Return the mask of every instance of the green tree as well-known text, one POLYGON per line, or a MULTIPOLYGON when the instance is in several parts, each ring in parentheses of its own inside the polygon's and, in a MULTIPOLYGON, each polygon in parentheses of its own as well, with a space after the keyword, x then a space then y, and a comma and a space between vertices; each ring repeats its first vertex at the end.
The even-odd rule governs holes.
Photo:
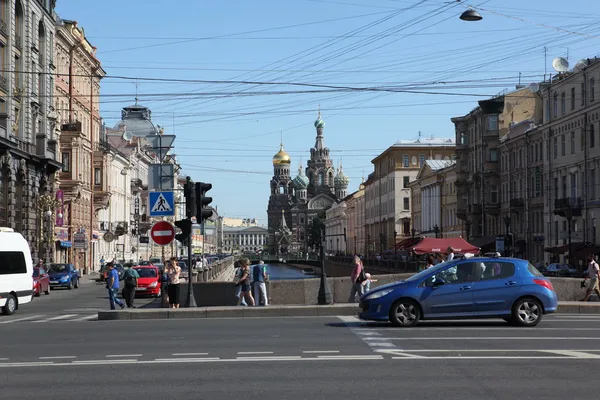
POLYGON ((323 236, 325 227, 324 223, 320 218, 315 216, 309 226, 308 235, 308 242, 309 246, 315 249, 320 249, 322 245, 323 236))

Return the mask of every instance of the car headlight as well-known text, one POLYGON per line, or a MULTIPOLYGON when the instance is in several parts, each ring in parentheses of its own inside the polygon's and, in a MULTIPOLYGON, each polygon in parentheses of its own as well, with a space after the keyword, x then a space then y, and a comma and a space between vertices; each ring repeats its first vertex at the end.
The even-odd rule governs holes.
POLYGON ((63 281, 67 281, 69 278, 69 276, 64 276, 59 280, 63 281))
POLYGON ((157 286, 158 284, 158 282, 154 282, 150 284, 149 287, 153 288, 157 286))
POLYGON ((395 289, 386 289, 378 291, 368 294, 365 298, 365 300, 372 300, 383 297, 387 295, 393 291, 395 289))

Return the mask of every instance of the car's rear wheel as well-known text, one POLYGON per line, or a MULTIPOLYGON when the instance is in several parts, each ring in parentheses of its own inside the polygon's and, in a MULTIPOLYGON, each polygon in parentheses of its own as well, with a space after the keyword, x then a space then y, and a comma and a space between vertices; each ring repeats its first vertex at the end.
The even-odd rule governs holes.
POLYGON ((413 327, 418 323, 421 317, 421 311, 419 305, 414 300, 408 299, 399 299, 392 304, 389 314, 389 319, 393 326, 402 327, 413 327))
POLYGON ((529 297, 517 300, 513 306, 512 311, 512 320, 518 325, 528 327, 532 327, 537 325, 541 322, 543 315, 543 308, 539 300, 529 297))
POLYGON ((9 294, 6 299, 5 307, 4 305, 2 308, 2 313, 5 315, 11 315, 15 313, 17 308, 17 301, 15 297, 11 294, 9 294))

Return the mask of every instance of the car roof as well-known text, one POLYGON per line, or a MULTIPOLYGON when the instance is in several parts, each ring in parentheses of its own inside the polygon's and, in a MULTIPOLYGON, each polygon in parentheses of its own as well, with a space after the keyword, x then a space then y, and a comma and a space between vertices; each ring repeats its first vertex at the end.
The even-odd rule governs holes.
POLYGON ((521 262, 529 262, 526 260, 517 258, 509 257, 471 257, 469 258, 458 258, 458 261, 480 261, 478 262, 487 261, 509 261, 518 263, 521 262))

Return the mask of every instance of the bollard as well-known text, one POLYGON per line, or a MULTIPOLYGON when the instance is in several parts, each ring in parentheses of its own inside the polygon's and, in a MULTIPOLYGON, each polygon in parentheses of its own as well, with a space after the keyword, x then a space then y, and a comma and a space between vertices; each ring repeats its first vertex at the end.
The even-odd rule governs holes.
POLYGON ((203 276, 204 282, 208 282, 209 281, 208 268, 209 267, 205 267, 203 271, 203 276))

